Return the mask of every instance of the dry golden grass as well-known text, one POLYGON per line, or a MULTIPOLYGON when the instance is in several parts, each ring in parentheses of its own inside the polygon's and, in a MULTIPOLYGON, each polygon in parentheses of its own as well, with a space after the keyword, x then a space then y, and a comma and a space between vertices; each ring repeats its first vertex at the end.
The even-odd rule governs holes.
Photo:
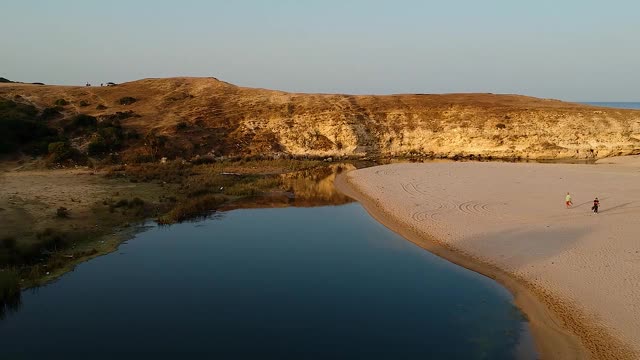
POLYGON ((145 135, 151 131, 169 138, 165 156, 188 158, 197 154, 256 155, 282 152, 295 155, 337 156, 342 155, 401 155, 410 152, 448 156, 471 154, 502 157, 594 158, 640 151, 640 111, 599 108, 554 100, 514 95, 476 94, 412 94, 379 96, 365 95, 303 94, 239 87, 211 78, 166 78, 134 81, 111 87, 43 86, 20 84, 0 84, 0 97, 21 99, 42 108, 51 107, 60 98, 70 103, 62 108, 67 117, 77 113, 99 116, 129 111, 136 115, 122 121, 124 127, 145 135), (553 146, 538 147, 534 145, 545 141, 553 146), (129 97, 136 99, 131 103, 121 100, 129 97))

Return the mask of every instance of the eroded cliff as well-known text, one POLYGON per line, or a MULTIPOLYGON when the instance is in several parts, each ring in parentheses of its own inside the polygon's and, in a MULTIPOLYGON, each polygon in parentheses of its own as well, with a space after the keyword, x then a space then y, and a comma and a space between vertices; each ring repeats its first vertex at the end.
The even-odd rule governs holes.
POLYGON ((123 152, 149 152, 143 139, 146 133, 162 134, 168 140, 161 151, 170 157, 190 158, 199 155, 280 155, 397 157, 404 156, 464 157, 478 156, 485 157, 548 159, 569 158, 586 159, 640 153, 640 111, 604 108, 515 95, 473 94, 415 94, 372 96, 321 94, 304 94, 240 87, 211 78, 169 78, 140 80, 109 87, 44 86, 21 84, 0 84, 0 97, 34 105, 40 109, 51 107, 61 98, 69 103, 56 108, 63 115, 50 121, 53 127, 76 114, 87 114, 97 117, 99 122, 126 112, 131 116, 120 116, 119 120, 124 128, 136 130, 142 136, 139 142, 132 141, 123 152))

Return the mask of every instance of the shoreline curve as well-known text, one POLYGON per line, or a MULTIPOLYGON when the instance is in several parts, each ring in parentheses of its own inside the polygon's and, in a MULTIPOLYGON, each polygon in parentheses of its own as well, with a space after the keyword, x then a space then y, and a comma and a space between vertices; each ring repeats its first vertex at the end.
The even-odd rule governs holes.
POLYGON ((337 190, 358 201, 374 219, 418 246, 457 265, 491 278, 503 286, 513 295, 515 305, 526 315, 534 340, 536 349, 541 359, 636 359, 636 354, 631 348, 592 321, 576 307, 539 287, 532 284, 522 277, 504 270, 493 264, 447 245, 431 235, 412 226, 387 211, 381 203, 363 191, 348 178, 351 171, 339 175, 334 182, 337 190))

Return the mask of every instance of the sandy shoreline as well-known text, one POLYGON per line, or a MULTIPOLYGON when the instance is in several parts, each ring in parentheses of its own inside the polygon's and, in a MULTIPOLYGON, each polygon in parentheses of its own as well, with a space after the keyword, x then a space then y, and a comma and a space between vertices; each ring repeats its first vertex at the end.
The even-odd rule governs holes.
POLYGON ((640 242, 635 240, 640 229, 640 157, 628 157, 622 159, 608 160, 599 165, 476 163, 395 164, 353 171, 340 178, 336 184, 340 190, 357 199, 379 221, 418 245, 448 260, 497 280, 513 293, 517 304, 528 316, 538 350, 544 359, 636 359, 640 348, 640 242), (589 211, 592 196, 599 196, 602 201, 601 213, 596 215, 589 211), (575 208, 566 210, 563 201, 567 190, 572 192, 575 208))

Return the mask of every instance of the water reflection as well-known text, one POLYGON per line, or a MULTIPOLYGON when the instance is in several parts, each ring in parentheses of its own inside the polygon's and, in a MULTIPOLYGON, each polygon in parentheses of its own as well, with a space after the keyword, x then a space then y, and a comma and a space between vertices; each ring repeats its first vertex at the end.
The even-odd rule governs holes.
POLYGON ((3 358, 46 358, 87 359, 139 358, 170 359, 189 352, 202 358, 240 359, 486 359, 507 360, 515 357, 524 321, 513 306, 511 296, 490 279, 455 266, 417 247, 373 220, 358 203, 342 206, 242 210, 227 212, 222 220, 204 220, 199 227, 191 223, 151 228, 121 247, 120 251, 82 264, 73 272, 35 292, 23 292, 21 310, 7 315, 0 323, 0 340, 3 358), (389 251, 388 242, 397 243, 393 251, 389 251))
POLYGON ((335 179, 340 173, 356 169, 355 165, 348 163, 341 163, 339 164, 332 164, 318 168, 310 169, 284 174, 280 174, 281 189, 264 195, 239 200, 225 206, 219 210, 225 211, 243 208, 270 208, 293 207, 309 207, 333 205, 341 205, 353 202, 354 200, 337 191, 334 186, 335 179))
POLYGON ((4 318, 9 313, 17 311, 21 305, 21 293, 17 274, 7 271, 0 271, 0 320, 4 318))
POLYGON ((336 164, 316 169, 305 170, 281 175, 283 184, 287 191, 295 196, 294 206, 303 206, 308 207, 313 206, 336 205, 340 205, 353 202, 352 199, 337 191, 334 186, 335 179, 340 173, 352 170, 356 168, 353 164, 344 163, 346 164, 336 164))

